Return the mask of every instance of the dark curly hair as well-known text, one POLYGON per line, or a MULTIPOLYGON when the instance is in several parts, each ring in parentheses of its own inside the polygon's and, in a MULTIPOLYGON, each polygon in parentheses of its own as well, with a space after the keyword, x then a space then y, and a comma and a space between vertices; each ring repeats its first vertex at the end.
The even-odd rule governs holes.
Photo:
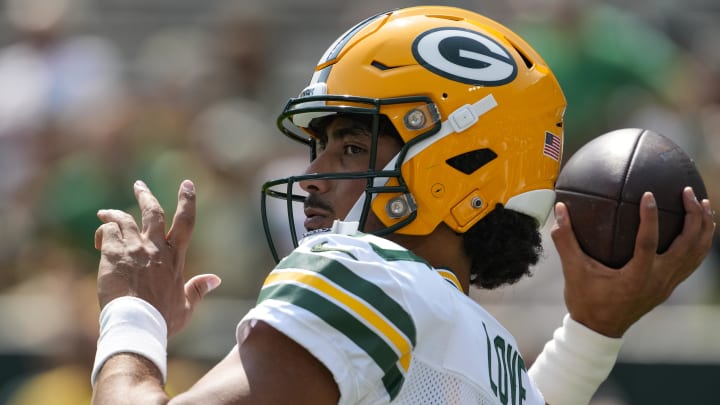
POLYGON ((491 289, 506 285, 514 284, 526 275, 531 276, 530 266, 535 265, 538 261, 543 252, 537 221, 531 217, 513 210, 505 209, 502 204, 497 204, 494 210, 463 234, 463 245, 465 253, 471 258, 471 283, 482 288, 491 289))

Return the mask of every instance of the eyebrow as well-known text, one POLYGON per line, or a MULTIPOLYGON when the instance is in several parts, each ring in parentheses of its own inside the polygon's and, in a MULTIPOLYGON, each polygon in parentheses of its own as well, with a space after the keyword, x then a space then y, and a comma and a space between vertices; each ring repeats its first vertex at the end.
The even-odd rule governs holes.
POLYGON ((357 138, 361 137, 368 138, 370 137, 370 131, 365 127, 358 123, 354 123, 349 126, 344 126, 338 129, 333 131, 329 134, 325 133, 323 137, 327 139, 328 135, 334 138, 341 138, 352 137, 357 138))

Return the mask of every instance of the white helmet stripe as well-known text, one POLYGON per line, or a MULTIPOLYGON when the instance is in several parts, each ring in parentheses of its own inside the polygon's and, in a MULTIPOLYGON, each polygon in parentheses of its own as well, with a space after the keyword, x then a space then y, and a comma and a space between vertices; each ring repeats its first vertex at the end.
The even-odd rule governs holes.
MULTIPOLYGON (((453 133, 464 131, 478 121, 479 117, 496 107, 497 102, 491 93, 472 105, 468 104, 459 108, 450 115, 447 120, 442 123, 441 128, 438 132, 414 145, 410 148, 405 156, 405 161, 409 160, 436 142, 453 133)), ((364 194, 360 196, 344 219, 344 221, 359 221, 362 214, 362 209, 366 198, 364 194)), ((373 180, 373 186, 378 187, 386 183, 388 179, 387 177, 375 177, 373 180)), ((398 154, 385 166, 384 170, 391 170, 395 168, 398 154)), ((371 199, 375 198, 377 194, 372 194, 371 199)))
MULTIPOLYGON (((361 217, 362 213, 363 206, 365 201, 365 194, 361 194, 347 215, 344 219, 344 221, 359 221, 361 217)), ((390 178, 384 177, 373 177, 373 186, 378 187, 384 185, 390 178)), ((395 167, 398 156, 399 155, 395 155, 388 163, 383 170, 393 170, 395 167)), ((376 197, 376 193, 371 196, 371 202, 376 197)))
POLYGON ((336 40, 326 51, 318 63, 319 66, 331 60, 336 58, 348 42, 362 29, 377 19, 388 14, 389 13, 380 13, 362 21, 351 28, 338 38, 336 40))
POLYGON ((419 142, 411 147, 405 157, 406 161, 411 159, 418 154, 436 142, 453 133, 457 132, 461 132, 467 129, 478 121, 479 117, 496 107, 497 103, 492 94, 490 94, 471 105, 467 104, 459 108, 450 114, 447 120, 443 121, 440 130, 435 134, 419 142))

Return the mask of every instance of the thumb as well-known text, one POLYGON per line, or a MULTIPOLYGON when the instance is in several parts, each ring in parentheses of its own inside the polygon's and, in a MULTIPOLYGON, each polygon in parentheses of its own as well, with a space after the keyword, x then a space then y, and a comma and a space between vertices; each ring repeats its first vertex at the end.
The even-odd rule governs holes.
POLYGON ((555 223, 551 231, 551 237, 554 243, 555 247, 559 254, 561 259, 568 257, 573 257, 573 254, 580 249, 579 245, 575 237, 572 227, 571 219, 569 213, 568 207, 563 203, 558 202, 555 206, 555 223))
POLYGON ((566 283, 572 284, 575 280, 579 280, 582 276, 579 269, 586 269, 589 267, 595 267, 594 260, 585 254, 578 241, 573 229, 569 210, 566 204, 559 202, 555 204, 555 217, 556 221, 551 231, 551 236, 560 259, 562 270, 566 283))
POLYGON ((203 298, 206 294, 218 287, 221 283, 221 278, 214 274, 201 274, 193 277, 185 283, 185 287, 184 288, 187 301, 191 308, 194 308, 203 298))

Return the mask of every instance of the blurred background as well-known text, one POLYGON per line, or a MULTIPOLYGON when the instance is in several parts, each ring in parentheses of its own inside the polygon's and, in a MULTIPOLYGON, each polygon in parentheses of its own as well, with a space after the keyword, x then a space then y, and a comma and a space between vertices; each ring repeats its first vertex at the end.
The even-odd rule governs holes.
MULTIPOLYGON (((99 208, 120 208, 138 214, 131 187, 135 179, 145 179, 171 217, 181 179, 194 179, 198 192, 198 220, 186 269, 189 274, 214 271, 225 280, 203 303, 189 328, 170 342, 169 391, 183 390, 233 346, 235 324, 252 305, 264 277, 272 266, 259 215, 259 188, 263 181, 300 169, 308 159, 305 150, 280 136, 273 123, 288 97, 295 96, 306 84, 316 61, 335 38, 356 22, 386 9, 423 3, 410 1, 251 0, 3 0, 0 16, 0 404, 25 405, 90 403, 89 377, 97 336, 96 268, 99 256, 93 247, 93 234, 99 223, 95 215, 99 208)), ((641 0, 635 1, 545 0, 473 1, 434 2, 470 8, 508 25, 532 44, 552 67, 567 95, 565 159, 590 138, 620 127, 644 127, 671 137, 697 161, 716 206, 720 202, 720 4, 713 0, 641 0)), ((630 329, 616 368, 593 400, 593 404, 668 404, 713 402, 720 375, 720 276, 717 245, 704 264, 669 300, 630 329)), ((542 348, 564 315, 561 273, 551 241, 533 277, 513 287, 491 292, 475 290, 471 294, 514 332, 529 363, 542 348)))

